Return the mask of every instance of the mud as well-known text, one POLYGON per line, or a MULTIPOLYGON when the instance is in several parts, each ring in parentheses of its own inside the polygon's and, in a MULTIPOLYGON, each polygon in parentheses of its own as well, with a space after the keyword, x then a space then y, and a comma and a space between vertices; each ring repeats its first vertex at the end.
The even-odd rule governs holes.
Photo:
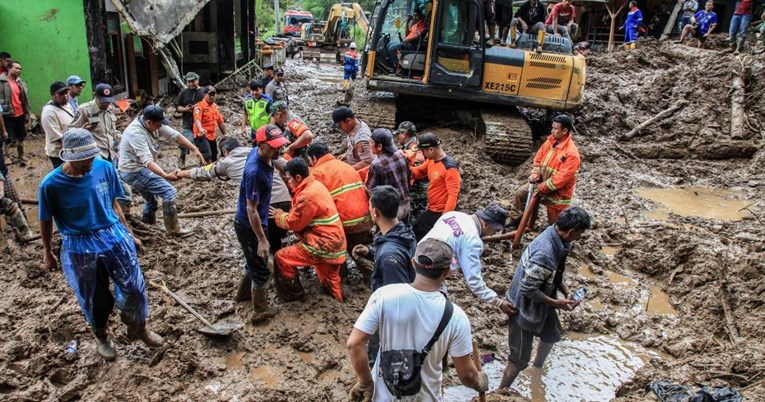
MULTIPOLYGON (((541 379, 549 401, 580 399, 607 400, 629 401, 650 400, 642 390, 651 381, 666 379, 687 384, 732 385, 744 389, 747 400, 765 400, 765 338, 763 301, 765 248, 762 243, 765 184, 762 138, 765 115, 765 71, 761 54, 734 55, 713 50, 699 51, 644 41, 637 50, 589 57, 587 103, 576 115, 578 134, 574 136, 583 158, 574 201, 592 213, 595 226, 575 246, 565 278, 572 288, 588 287, 587 299, 576 312, 560 314, 563 328, 621 351, 590 359, 599 348, 565 341, 556 346, 546 366, 547 373, 578 367, 569 374, 571 382, 592 380, 601 386, 572 388, 541 379), (636 193, 642 188, 706 189, 746 205, 739 220, 689 211, 684 201, 659 219, 644 213, 665 205, 636 193), (730 138, 729 82, 746 65, 746 138, 730 138), (683 98, 691 104, 626 141, 621 135, 683 98), (659 304, 676 312, 659 315, 645 308, 660 291, 668 296, 659 304), (623 343, 661 352, 647 361, 623 349, 623 343), (733 330, 727 327, 721 298, 730 302, 733 330), (604 360, 614 364, 594 374, 580 369, 601 365, 604 360), (580 357, 575 365, 562 357, 580 357)), ((313 272, 302 272, 308 295, 306 302, 279 303, 279 317, 261 326, 249 325, 228 339, 210 339, 197 332, 198 322, 162 293, 149 288, 150 325, 165 338, 166 345, 156 349, 129 343, 115 314, 110 328, 119 356, 114 363, 105 363, 96 355, 94 342, 71 291, 60 272, 47 273, 42 270, 42 248, 39 242, 22 246, 10 240, 0 256, 0 399, 12 401, 62 400, 177 401, 185 400, 276 401, 344 401, 353 379, 345 348, 346 337, 369 295, 368 286, 356 272, 344 289, 347 301, 340 305, 320 292, 313 272), (64 346, 72 339, 80 340, 77 355, 65 355, 64 346)), ((208 319, 249 322, 248 305, 231 301, 243 259, 228 215, 182 220, 196 235, 182 240, 165 238, 162 225, 144 225, 137 221, 143 201, 135 195, 131 222, 147 249, 139 256, 147 280, 162 280, 208 319)), ((515 169, 492 162, 483 151, 483 139, 474 140, 470 131, 457 126, 427 128, 438 134, 446 151, 460 163, 463 174, 462 209, 470 212, 492 200, 507 204, 527 176, 531 161, 515 169)), ((339 149, 345 139, 329 130, 331 111, 343 97, 336 90, 340 67, 293 60, 286 67, 292 104, 320 139, 339 149)), ((495 353, 499 363, 507 360, 506 322, 497 312, 476 302, 459 276, 448 279, 450 296, 470 316, 474 337, 482 351, 495 353)), ((176 183, 181 213, 235 208, 238 188, 232 183, 176 183)), ((485 279, 490 287, 503 294, 510 287, 516 255, 505 242, 488 246, 483 257, 485 279)), ((359 117, 370 122, 389 122, 395 114, 390 95, 369 94, 357 86, 352 105, 364 105, 359 117)), ((12 166, 10 176, 29 198, 50 164, 36 144, 29 167, 12 166)), ((239 134, 242 92, 225 92, 219 99, 230 133, 239 134)), ((516 385, 516 393, 490 394, 489 400, 519 400, 536 395, 523 380, 516 385)), ((160 162, 167 170, 177 167, 175 145, 165 144, 160 162)), ((445 381, 448 386, 459 383, 452 368, 445 381)), ((730 212, 731 204, 711 207, 730 212)))

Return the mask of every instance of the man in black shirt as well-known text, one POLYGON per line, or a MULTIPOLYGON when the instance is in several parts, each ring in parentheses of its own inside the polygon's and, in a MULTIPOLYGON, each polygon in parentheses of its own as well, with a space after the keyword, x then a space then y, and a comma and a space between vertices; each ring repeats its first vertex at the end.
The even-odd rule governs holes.
MULTIPOLYGON (((175 102, 176 110, 182 114, 182 135, 192 143, 194 142, 193 125, 193 113, 194 105, 200 101, 204 96, 203 91, 205 90, 199 86, 199 75, 194 72, 188 72, 185 76, 187 87, 180 92, 175 102)), ((184 167, 186 156, 189 152, 186 148, 180 147, 180 151, 178 167, 180 168, 184 167)))
POLYGON ((272 64, 270 63, 265 63, 262 68, 263 72, 264 72, 264 76, 261 81, 263 88, 267 88, 265 87, 271 82, 274 77, 274 68, 272 64))
POLYGON ((516 17, 512 19, 510 26, 511 36, 510 47, 516 47, 515 39, 518 25, 521 25, 521 30, 531 34, 536 35, 539 30, 544 30, 545 26, 545 21, 547 17, 547 12, 545 7, 541 0, 529 0, 520 6, 516 14, 516 17))

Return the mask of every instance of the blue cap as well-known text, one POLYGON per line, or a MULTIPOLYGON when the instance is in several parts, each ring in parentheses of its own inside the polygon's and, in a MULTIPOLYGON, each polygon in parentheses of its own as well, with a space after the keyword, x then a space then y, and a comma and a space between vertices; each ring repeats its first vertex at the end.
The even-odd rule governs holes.
POLYGON ((147 119, 154 122, 158 122, 164 125, 169 125, 170 121, 166 118, 164 114, 164 110, 159 106, 155 105, 150 105, 144 108, 143 115, 144 119, 147 119))
POLYGON ((68 77, 66 81, 66 84, 69 85, 75 85, 83 83, 86 83, 86 81, 76 75, 71 75, 73 76, 68 77))

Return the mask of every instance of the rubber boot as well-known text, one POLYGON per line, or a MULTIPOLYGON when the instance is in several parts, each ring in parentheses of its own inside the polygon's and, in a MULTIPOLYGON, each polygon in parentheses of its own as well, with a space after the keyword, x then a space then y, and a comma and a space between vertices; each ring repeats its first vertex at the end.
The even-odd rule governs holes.
POLYGON ((26 166, 24 143, 23 141, 17 141, 16 147, 17 149, 19 165, 23 167, 26 166))
POLYGON ((509 46, 512 48, 513 48, 517 47, 516 40, 517 33, 516 29, 511 29, 509 33, 510 33, 510 42, 509 46))
POLYGON ((157 220, 156 215, 156 211, 150 211, 149 213, 145 212, 142 214, 141 221, 144 223, 149 224, 151 225, 156 224, 157 220))
POLYGON ((153 347, 157 347, 163 345, 163 338, 156 333, 147 329, 145 322, 140 322, 136 323, 129 323, 127 326, 127 337, 132 341, 140 340, 148 346, 153 347))
POLYGON ((96 339, 97 352, 103 359, 107 361, 111 361, 115 360, 116 356, 116 352, 113 345, 111 341, 108 337, 107 328, 97 328, 92 331, 96 339))
POLYGON ((253 311, 253 315, 252 322, 255 324, 259 323, 274 317, 278 313, 278 309, 268 304, 268 285, 267 281, 264 285, 258 286, 252 283, 251 292, 251 296, 253 311))
POLYGON ((302 299, 304 296, 304 291, 299 278, 288 280, 282 277, 280 272, 278 266, 275 266, 274 274, 275 278, 274 285, 275 283, 275 289, 279 298, 285 302, 289 302, 302 299))
POLYGON ((503 28, 501 32, 500 39, 500 45, 502 46, 506 46, 507 44, 506 40, 509 30, 509 28, 503 28))
POLYGON ((736 41, 735 52, 735 53, 739 53, 742 49, 743 51, 744 38, 743 36, 739 36, 736 41))
POLYGON ((10 214, 6 215, 6 219, 9 225, 10 225, 18 230, 18 239, 22 242, 26 242, 33 238, 34 234, 31 230, 29 226, 26 218, 24 214, 18 206, 14 203, 12 207, 12 211, 10 214))
POLYGON ((240 279, 235 296, 234 301, 239 302, 249 300, 251 299, 251 295, 252 277, 249 271, 245 270, 243 274, 240 279))
POLYGON ((166 235, 174 237, 186 237, 192 234, 192 232, 187 230, 181 230, 179 226, 177 209, 175 201, 168 201, 163 203, 163 218, 166 229, 166 235))

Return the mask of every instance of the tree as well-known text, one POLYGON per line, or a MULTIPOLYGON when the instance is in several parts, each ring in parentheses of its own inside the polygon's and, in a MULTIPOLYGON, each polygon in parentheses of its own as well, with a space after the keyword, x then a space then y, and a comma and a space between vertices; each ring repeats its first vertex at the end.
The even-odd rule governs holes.
POLYGON ((615 31, 616 29, 616 18, 624 8, 629 2, 629 0, 607 0, 606 7, 608 12, 611 20, 610 29, 608 48, 609 52, 613 51, 615 31))

